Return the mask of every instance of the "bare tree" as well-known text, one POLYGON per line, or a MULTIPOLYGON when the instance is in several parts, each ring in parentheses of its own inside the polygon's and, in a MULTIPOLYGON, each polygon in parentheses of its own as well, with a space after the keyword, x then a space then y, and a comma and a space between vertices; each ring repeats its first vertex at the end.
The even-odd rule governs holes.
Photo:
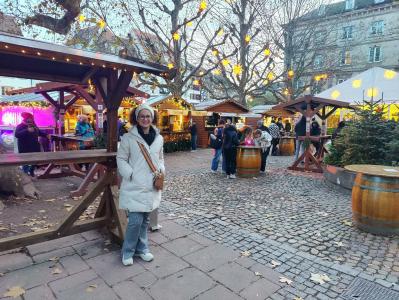
POLYGON ((329 74, 321 71, 319 76, 312 76, 319 69, 328 69, 327 66, 335 63, 337 59, 336 54, 321 49, 327 49, 331 41, 329 37, 333 28, 319 27, 325 17, 327 1, 323 0, 276 0, 275 5, 279 8, 270 20, 268 25, 269 35, 273 37, 273 44, 275 45, 276 55, 283 64, 280 69, 281 71, 280 82, 281 88, 274 92, 280 94, 280 98, 287 99, 294 98, 306 91, 310 93, 315 92, 320 84, 324 83, 329 74))
POLYGON ((156 0, 150 1, 136 0, 129 4, 122 5, 126 16, 141 32, 140 36, 141 38, 140 44, 150 58, 157 60, 162 60, 171 68, 176 68, 176 76, 171 80, 166 80, 160 83, 157 78, 140 76, 140 84, 156 86, 162 89, 168 89, 175 97, 181 97, 189 88, 192 84, 208 74, 209 70, 205 71, 202 67, 207 56, 211 49, 223 45, 227 37, 219 38, 217 29, 213 30, 208 39, 204 39, 201 34, 203 32, 202 27, 208 17, 209 12, 212 6, 207 1, 179 0, 173 0, 162 3, 156 0), (131 12, 137 11, 139 15, 139 21, 136 14, 131 12))
POLYGON ((272 56, 271 43, 270 37, 267 36, 265 27, 267 18, 275 11, 268 1, 260 0, 234 0, 219 3, 212 13, 224 29, 228 37, 225 44, 221 47, 213 49, 213 57, 209 58, 208 62, 210 66, 217 67, 214 73, 213 81, 221 87, 217 90, 223 90, 225 94, 213 95, 214 98, 233 98, 245 105, 247 100, 264 94, 265 90, 272 85, 272 82, 276 80, 275 60, 272 56))

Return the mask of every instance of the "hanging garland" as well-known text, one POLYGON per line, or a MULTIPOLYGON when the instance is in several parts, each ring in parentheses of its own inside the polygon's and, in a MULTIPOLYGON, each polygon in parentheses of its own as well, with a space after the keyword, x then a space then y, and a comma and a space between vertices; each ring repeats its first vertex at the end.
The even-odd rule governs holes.
POLYGON ((10 102, 0 102, 0 106, 3 107, 28 107, 43 108, 47 108, 51 106, 48 102, 44 101, 33 101, 25 102, 14 101, 10 102))

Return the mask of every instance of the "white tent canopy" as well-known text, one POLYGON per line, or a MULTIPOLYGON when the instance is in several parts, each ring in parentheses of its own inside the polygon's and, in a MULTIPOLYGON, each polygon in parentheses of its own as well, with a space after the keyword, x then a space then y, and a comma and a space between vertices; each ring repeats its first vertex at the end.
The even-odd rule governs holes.
POLYGON ((369 101, 372 99, 376 101, 382 99, 386 104, 393 103, 399 103, 399 74, 394 71, 378 67, 374 67, 357 75, 316 95, 318 97, 348 102, 352 104, 359 104, 364 100, 369 101))

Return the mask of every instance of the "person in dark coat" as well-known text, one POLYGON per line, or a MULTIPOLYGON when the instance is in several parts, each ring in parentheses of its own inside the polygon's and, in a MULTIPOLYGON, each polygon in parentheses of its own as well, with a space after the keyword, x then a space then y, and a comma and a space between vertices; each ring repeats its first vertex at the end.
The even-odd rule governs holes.
POLYGON ((192 151, 196 151, 197 147, 197 126, 195 122, 192 122, 189 128, 191 136, 191 141, 192 151))
POLYGON ((236 171, 236 158, 237 146, 239 145, 239 141, 237 131, 234 125, 226 125, 226 126, 223 133, 223 153, 225 160, 226 166, 226 170, 227 178, 233 179, 237 177, 235 175, 236 171))
POLYGON ((296 124, 294 129, 296 137, 296 145, 295 156, 295 160, 298 159, 299 155, 303 153, 303 141, 299 141, 301 140, 297 139, 301 136, 305 136, 306 134, 306 117, 304 116, 302 116, 299 122, 296 124))
POLYGON ((335 130, 332 135, 332 144, 336 138, 340 135, 340 133, 345 126, 346 125, 345 121, 340 121, 342 122, 339 122, 338 126, 335 130))
MULTIPOLYGON (((313 118, 312 120, 310 134, 312 136, 320 136, 321 134, 321 128, 318 122, 313 118)), ((317 154, 320 148, 320 141, 312 141, 312 143, 316 150, 316 152, 317 154)))
POLYGON ((286 119, 285 127, 284 129, 286 133, 290 133, 292 128, 291 124, 288 119, 287 121, 286 119))
MULTIPOLYGON (((39 136, 45 137, 48 135, 39 129, 34 122, 34 118, 32 114, 24 111, 21 115, 23 121, 16 127, 15 134, 16 139, 17 137, 18 151, 20 153, 25 153, 40 152, 41 150, 40 145, 38 140, 39 136)), ((23 165, 23 171, 33 177, 34 175, 35 166, 31 165, 23 165)))

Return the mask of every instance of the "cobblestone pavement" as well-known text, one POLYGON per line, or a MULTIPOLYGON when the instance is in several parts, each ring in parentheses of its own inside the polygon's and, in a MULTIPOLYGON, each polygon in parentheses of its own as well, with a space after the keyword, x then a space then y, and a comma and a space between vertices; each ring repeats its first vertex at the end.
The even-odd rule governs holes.
MULTIPOLYGON (((262 264, 269 266, 274 260, 275 269, 294 281, 291 285, 280 291, 270 299, 292 299, 299 296, 303 298, 331 299, 338 298, 346 291, 353 280, 358 277, 366 279, 388 288, 392 291, 399 291, 398 279, 399 275, 399 239, 392 237, 382 237, 361 232, 351 224, 351 199, 349 191, 325 182, 321 175, 305 174, 287 171, 286 167, 293 159, 289 157, 271 157, 266 175, 255 179, 227 179, 221 174, 213 174, 209 172, 211 154, 210 150, 201 150, 193 153, 181 153, 167 156, 168 181, 161 210, 171 218, 175 218, 177 222, 213 240, 241 251, 249 251, 252 258, 262 264), (332 280, 321 285, 309 280, 312 274, 326 274, 332 280)), ((380 299, 392 299, 387 295, 380 295, 380 299)))
POLYGON ((38 300, 69 299, 80 300, 111 300, 115 299, 130 300, 134 299, 141 300, 222 300, 263 299, 272 295, 287 283, 280 282, 281 274, 272 269, 242 255, 238 252, 207 239, 161 216, 163 226, 162 231, 149 234, 152 252, 155 256, 154 262, 147 263, 137 259, 132 267, 124 267, 120 261, 120 249, 97 231, 92 231, 26 247, 23 251, 11 251, 0 253, 0 299, 38 300), (15 298, 6 294, 13 290, 15 298), (22 289, 22 293, 15 294, 22 289))

